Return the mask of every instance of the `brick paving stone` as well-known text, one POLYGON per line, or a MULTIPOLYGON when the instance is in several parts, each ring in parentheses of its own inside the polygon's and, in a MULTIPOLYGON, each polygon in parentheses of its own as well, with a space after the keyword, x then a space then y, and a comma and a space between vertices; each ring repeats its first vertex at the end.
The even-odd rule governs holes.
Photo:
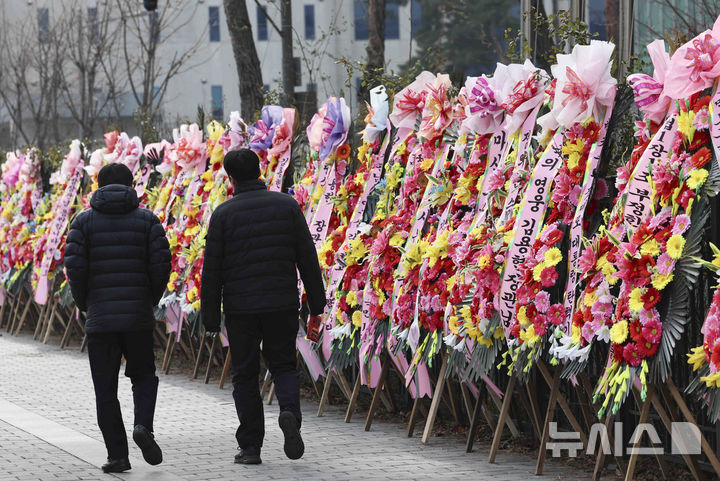
MULTIPOLYGON (((496 464, 487 464, 487 450, 479 446, 475 453, 465 454, 463 440, 456 436, 433 437, 429 445, 421 445, 418 434, 412 438, 405 437, 405 426, 398 423, 375 422, 370 433, 363 431, 363 416, 359 412, 352 423, 343 423, 344 406, 328 406, 323 417, 316 417, 317 403, 304 400, 303 436, 306 444, 306 457, 297 461, 288 461, 282 450, 282 435, 277 425, 278 405, 264 406, 266 419, 266 436, 262 454, 263 464, 259 466, 244 466, 232 464, 236 449, 234 434, 237 423, 230 387, 220 391, 215 381, 207 385, 201 381, 188 379, 186 374, 161 375, 155 422, 156 437, 164 452, 164 464, 144 471, 161 473, 180 479, 241 479, 245 477, 271 479, 456 479, 460 477, 483 481, 542 479, 582 480, 591 478, 589 473, 558 465, 548 465, 548 476, 533 476, 534 458, 500 453, 496 464)), ((13 338, 4 333, 0 338, 0 398, 100 442, 102 437, 96 423, 94 399, 87 355, 72 349, 63 350, 34 341, 26 333, 13 338)), ((96 468, 105 460, 84 461, 0 420, 0 480, 21 479, 109 479, 96 468)), ((130 380, 121 375, 119 397, 130 440, 132 417, 132 398, 130 380)), ((130 456, 133 467, 143 464, 141 453, 130 441, 130 456)))

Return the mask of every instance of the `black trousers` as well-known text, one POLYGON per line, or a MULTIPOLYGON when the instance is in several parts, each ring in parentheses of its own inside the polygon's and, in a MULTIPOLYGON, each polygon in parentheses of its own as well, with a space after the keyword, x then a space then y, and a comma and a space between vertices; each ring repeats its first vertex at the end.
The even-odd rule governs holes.
POLYGON ((125 376, 131 378, 134 403, 134 425, 142 425, 153 432, 153 422, 158 386, 158 379, 155 373, 152 330, 116 333, 96 333, 88 335, 88 350, 91 370, 95 393, 98 422, 110 459, 126 458, 128 454, 127 438, 117 394, 119 373, 122 355, 126 360, 125 376))
POLYGON ((226 326, 231 354, 233 373, 233 396, 240 425, 235 433, 240 448, 262 447, 265 432, 263 406, 259 389, 260 354, 261 342, 263 356, 273 377, 277 399, 281 411, 291 411, 301 423, 298 372, 296 368, 296 338, 298 331, 298 310, 239 315, 226 313, 226 326))

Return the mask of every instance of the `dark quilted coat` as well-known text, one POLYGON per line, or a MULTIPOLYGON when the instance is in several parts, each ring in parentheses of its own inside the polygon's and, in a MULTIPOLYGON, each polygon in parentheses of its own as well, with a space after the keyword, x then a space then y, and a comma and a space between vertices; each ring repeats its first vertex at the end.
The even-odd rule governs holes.
POLYGON ((322 314, 326 303, 323 281, 316 251, 305 219, 296 201, 286 194, 268 191, 262 181, 255 180, 237 183, 235 196, 218 207, 212 214, 207 234, 201 288, 201 307, 203 322, 208 330, 217 330, 220 324, 220 302, 222 296, 225 313, 242 314, 299 309, 298 276, 299 272, 307 293, 311 314, 322 314))
POLYGON ((168 242, 162 224, 152 212, 138 208, 139 203, 134 188, 113 184, 101 188, 94 193, 90 203, 92 208, 77 215, 71 223, 65 251, 65 266, 73 297, 77 306, 87 313, 86 331, 90 333, 105 332, 122 332, 154 328, 153 309, 158 303, 167 285, 170 269, 170 255, 168 242))

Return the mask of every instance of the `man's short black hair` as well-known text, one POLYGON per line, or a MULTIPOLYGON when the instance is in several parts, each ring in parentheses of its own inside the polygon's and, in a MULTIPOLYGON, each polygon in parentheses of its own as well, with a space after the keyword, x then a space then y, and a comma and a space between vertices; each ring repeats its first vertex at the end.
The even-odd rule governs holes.
POLYGON ((133 180, 133 176, 131 171, 126 165, 119 163, 112 163, 101 168, 98 174, 98 184, 100 188, 111 184, 118 184, 128 186, 132 186, 133 180))
POLYGON ((258 179, 260 176, 260 171, 259 158, 252 150, 244 148, 228 152, 225 156, 223 164, 226 172, 231 178, 238 182, 258 179))

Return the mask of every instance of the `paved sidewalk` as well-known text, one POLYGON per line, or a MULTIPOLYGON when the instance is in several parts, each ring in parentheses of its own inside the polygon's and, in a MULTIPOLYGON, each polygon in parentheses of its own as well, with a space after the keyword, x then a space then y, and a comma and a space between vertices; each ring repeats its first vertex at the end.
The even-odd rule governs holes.
MULTIPOLYGON (((453 436, 436 437, 426 446, 417 438, 406 438, 402 424, 374 422, 371 432, 364 432, 360 414, 350 424, 343 423, 343 408, 330 406, 322 418, 314 416, 318 406, 310 401, 304 404, 303 434, 307 447, 304 459, 289 461, 282 452, 282 435, 277 425, 278 405, 266 406, 266 437, 260 466, 233 465, 237 422, 230 389, 219 390, 216 383, 206 385, 182 375, 161 375, 155 426, 157 439, 164 451, 164 463, 157 467, 146 466, 137 447, 130 440, 131 471, 120 475, 103 475, 99 469, 106 455, 95 417, 94 397, 86 354, 40 344, 26 335, 11 338, 3 331, 0 340, 0 480, 61 479, 65 480, 90 479, 240 479, 247 477, 262 479, 456 479, 466 477, 475 480, 510 481, 567 479, 572 480, 589 479, 589 474, 553 464, 546 465, 544 477, 534 477, 534 458, 499 454, 496 464, 487 464, 487 451, 481 448, 466 455, 461 440, 453 436)), ((120 398, 127 429, 133 417, 130 381, 121 375, 120 398)))

